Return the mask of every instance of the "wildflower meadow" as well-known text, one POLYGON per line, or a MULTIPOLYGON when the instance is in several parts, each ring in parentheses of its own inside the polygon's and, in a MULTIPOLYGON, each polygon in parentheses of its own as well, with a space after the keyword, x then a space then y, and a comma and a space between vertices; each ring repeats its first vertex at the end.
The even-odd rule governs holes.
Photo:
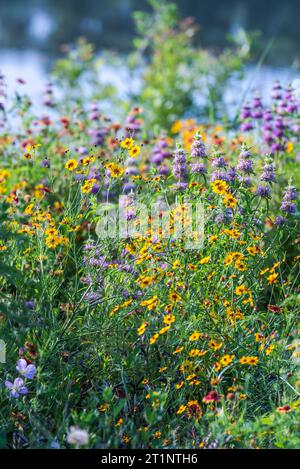
POLYGON ((0 79, 0 432, 0 447, 19 449, 111 448, 192 449, 286 449, 299 447, 300 386, 299 363, 299 215, 300 107, 299 84, 276 82, 268 94, 247 93, 234 116, 230 116, 223 101, 223 89, 233 73, 242 72, 251 50, 251 39, 243 38, 250 47, 234 44, 217 56, 192 45, 193 24, 175 19, 173 5, 153 1, 154 14, 137 14, 138 37, 127 67, 134 73, 145 49, 151 50, 140 75, 141 87, 122 96, 114 87, 102 83, 97 74, 98 58, 92 46, 82 39, 56 62, 42 96, 34 101, 23 89, 22 70, 14 91, 8 91, 4 74, 0 79), (195 77, 201 75, 206 96, 204 105, 193 101, 193 94, 199 85, 195 77))

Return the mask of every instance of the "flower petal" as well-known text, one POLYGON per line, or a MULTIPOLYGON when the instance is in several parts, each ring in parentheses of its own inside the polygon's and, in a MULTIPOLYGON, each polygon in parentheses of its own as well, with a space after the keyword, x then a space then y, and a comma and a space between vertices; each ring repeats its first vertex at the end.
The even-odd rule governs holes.
POLYGON ((28 388, 25 386, 21 386, 23 387, 19 388, 18 392, 23 395, 27 394, 28 392, 28 388))
POLYGON ((29 365, 28 365, 24 374, 26 378, 31 379, 33 379, 36 373, 36 369, 35 365, 31 364, 29 365))
POLYGON ((13 387, 13 383, 7 380, 5 381, 5 385, 8 389, 12 389, 13 387))
POLYGON ((19 359, 17 363, 17 367, 16 368, 19 373, 22 373, 25 368, 26 370, 27 364, 27 363, 25 359, 19 359))
POLYGON ((18 388, 22 387, 24 384, 24 380, 21 378, 16 378, 14 381, 14 386, 18 388))

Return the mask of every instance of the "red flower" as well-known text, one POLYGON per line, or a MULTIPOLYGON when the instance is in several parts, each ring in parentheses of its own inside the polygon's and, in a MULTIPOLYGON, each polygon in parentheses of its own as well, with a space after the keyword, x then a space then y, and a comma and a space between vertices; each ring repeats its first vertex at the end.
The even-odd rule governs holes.
POLYGON ((214 390, 211 390, 202 400, 203 402, 207 404, 209 403, 216 402, 220 401, 222 396, 219 394, 214 390))
POLYGON ((198 420, 202 415, 202 411, 199 404, 197 400, 192 400, 194 401, 189 401, 187 405, 187 413, 189 417, 194 418, 198 420))
POLYGON ((277 411, 283 413, 287 413, 291 411, 291 407, 289 405, 285 405, 281 407, 279 407, 278 406, 277 411))
POLYGON ((280 313, 282 312, 282 308, 281 308, 278 306, 269 304, 267 307, 268 310, 274 313, 280 313))

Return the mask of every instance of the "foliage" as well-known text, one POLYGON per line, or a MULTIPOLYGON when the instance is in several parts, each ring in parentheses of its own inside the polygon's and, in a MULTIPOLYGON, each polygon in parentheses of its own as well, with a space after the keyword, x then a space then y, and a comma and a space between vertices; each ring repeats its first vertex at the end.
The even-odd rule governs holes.
POLYGON ((202 48, 196 46, 196 35, 198 27, 194 23, 192 19, 179 20, 175 4, 153 0, 149 1, 153 9, 151 13, 138 12, 134 14, 138 35, 134 42, 136 50, 131 56, 130 63, 135 67, 141 65, 146 59, 146 64, 141 74, 141 83, 140 92, 134 97, 146 110, 146 118, 150 125, 156 125, 167 129, 174 120, 192 113, 196 115, 209 115, 214 121, 222 108, 222 101, 224 89, 233 72, 241 72, 245 61, 249 58, 251 39, 243 30, 232 39, 235 44, 233 48, 227 48, 217 56, 202 48))
MULTIPOLYGON (((237 123, 227 119, 226 126, 206 120, 200 124, 197 118, 172 120, 189 106, 189 91, 174 102, 175 113, 171 114, 164 97, 158 106, 142 93, 130 112, 119 121, 103 112, 104 101, 109 98, 91 78, 91 92, 86 96, 82 84, 86 76, 95 76, 91 47, 81 42, 77 51, 57 65, 55 86, 49 83, 37 112, 23 91, 21 80, 15 95, 1 101, 0 166, 0 335, 6 344, 6 361, 0 365, 0 446, 18 448, 68 448, 72 447, 111 448, 293 448, 300 446, 297 424, 299 417, 299 207, 297 190, 299 150, 299 100, 295 89, 275 83, 269 103, 257 96, 243 106, 237 123), (161 133, 155 130, 167 124, 161 133)), ((161 18, 155 22, 155 36, 146 35, 145 48, 153 40, 157 51, 162 45, 156 33, 168 30, 162 54, 169 61, 165 71, 158 55, 147 69, 146 75, 157 67, 167 80, 161 96, 177 89, 177 62, 193 64, 194 58, 185 26, 175 35, 174 7, 155 4, 161 18), (178 40, 183 48, 177 51, 178 40)), ((226 52, 216 62, 222 71, 226 52)), ((1 80, 1 96, 5 96, 5 83, 1 80)), ((151 79, 143 90, 151 92, 151 79)), ((154 86, 161 90, 158 77, 154 86)))

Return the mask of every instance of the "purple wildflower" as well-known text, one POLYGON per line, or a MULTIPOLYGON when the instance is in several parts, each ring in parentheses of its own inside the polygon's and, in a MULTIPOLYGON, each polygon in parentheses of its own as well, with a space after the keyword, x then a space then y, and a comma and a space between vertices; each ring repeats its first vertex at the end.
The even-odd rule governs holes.
POLYGON ((12 382, 7 380, 5 381, 5 385, 10 391, 10 396, 14 398, 18 398, 21 395, 25 395, 28 393, 28 389, 24 384, 24 380, 21 378, 16 378, 12 384, 12 382))
POLYGON ((95 183, 92 188, 90 192, 92 194, 96 194, 98 193, 100 189, 100 185, 96 183, 95 183))
POLYGON ((240 116, 242 120, 243 118, 243 120, 248 118, 251 117, 251 107, 247 104, 243 106, 241 111, 241 115, 240 116))
POLYGON ((133 110, 127 117, 125 121, 126 136, 132 136, 134 137, 141 129, 141 122, 139 118, 138 119, 138 114, 133 110))
POLYGON ((280 207, 280 209, 284 212, 291 214, 292 214, 296 213, 297 209, 297 208, 296 204, 290 201, 283 201, 280 207))
POLYGON ((282 144, 278 142, 277 143, 273 143, 270 148, 271 155, 272 154, 274 154, 272 153, 283 151, 285 148, 286 147, 282 144))
POLYGON ((151 160, 152 163, 158 166, 161 165, 164 160, 170 158, 172 155, 170 150, 169 149, 169 145, 167 141, 164 137, 161 137, 156 143, 153 149, 151 160))
POLYGON ((26 360, 24 359, 19 359, 17 363, 17 367, 16 368, 20 375, 21 375, 28 379, 33 379, 36 373, 36 369, 35 365, 31 364, 28 365, 26 360))
POLYGON ((180 190, 186 190, 188 186, 188 183, 182 182, 177 182, 174 187, 175 189, 180 190))
POLYGON ((283 198, 284 201, 288 201, 297 200, 298 196, 297 190, 295 186, 288 186, 285 190, 283 198))
POLYGON ((205 164, 201 163, 194 163, 196 164, 191 164, 190 169, 192 173, 196 173, 203 174, 207 173, 207 168, 205 164))
POLYGON ((101 294, 97 292, 89 292, 85 297, 85 301, 89 303, 94 306, 100 303, 102 298, 101 294))
POLYGON ((251 174, 253 171, 253 161, 249 159, 240 159, 240 160, 237 165, 237 169, 242 172, 247 174, 251 174))
POLYGON ((272 159, 268 156, 265 159, 265 163, 263 167, 263 172, 261 176, 261 180, 267 182, 273 182, 276 180, 275 173, 275 167, 272 159))
POLYGON ((248 176, 238 176, 238 179, 241 184, 245 187, 250 187, 252 184, 251 178, 248 176))
POLYGON ((235 167, 232 166, 228 169, 227 174, 229 182, 233 182, 235 180, 236 176, 236 171, 235 167))
POLYGON ((276 226, 282 226, 285 222, 286 221, 284 217, 280 216, 278 216, 277 218, 276 216, 275 222, 274 222, 276 226))
POLYGON ((227 166, 227 164, 224 158, 220 156, 217 156, 212 159, 212 167, 222 168, 227 166))
POLYGON ((259 185, 256 190, 255 195, 266 198, 269 198, 270 196, 270 191, 271 193, 270 187, 264 186, 263 185, 259 185))
POLYGON ((169 169, 167 165, 162 165, 159 169, 159 174, 161 175, 165 175, 169 174, 169 169))
POLYGON ((251 154, 250 150, 244 147, 243 146, 239 155, 239 158, 242 159, 247 159, 251 158, 252 154, 251 154))
POLYGON ((258 96, 254 96, 252 102, 252 106, 254 109, 261 108, 262 108, 262 102, 260 97, 258 96))
POLYGON ((274 172, 270 171, 264 171, 261 176, 261 180, 267 182, 274 182, 275 180, 275 176, 274 172))
POLYGON ((45 159, 44 158, 41 162, 41 167, 48 168, 50 168, 50 164, 49 160, 45 159))
POLYGON ((124 218, 127 220, 134 220, 136 218, 136 214, 134 210, 130 209, 124 212, 124 218))
POLYGON ((75 174, 75 180, 78 181, 84 181, 86 178, 84 174, 75 174))
POLYGON ((232 212, 229 208, 228 210, 218 213, 215 218, 215 222, 218 224, 224 224, 228 222, 232 217, 232 212))
POLYGON ((95 128, 90 130, 89 129, 89 134, 91 137, 91 144, 95 146, 99 146, 103 145, 104 141, 104 138, 107 132, 107 129, 101 128, 95 128))
POLYGON ((163 155, 161 154, 163 153, 155 152, 152 157, 151 160, 152 163, 158 166, 161 165, 164 159, 163 155))
POLYGON ((175 178, 182 182, 186 180, 188 175, 187 170, 186 160, 186 156, 185 152, 179 143, 174 153, 173 174, 175 178))
POLYGON ((263 119, 265 122, 269 122, 273 120, 273 116, 271 111, 269 109, 265 109, 263 115, 263 119))
POLYGON ((243 122, 240 127, 240 128, 242 132, 246 132, 252 130, 254 127, 253 123, 250 121, 246 121, 248 122, 243 122))
POLYGON ((194 137, 194 140, 191 147, 191 155, 193 158, 198 157, 203 158, 207 157, 206 147, 202 140, 202 137, 199 131, 198 130, 194 137))
POLYGON ((214 171, 211 175, 211 182, 215 181, 216 180, 223 180, 227 182, 229 182, 229 178, 227 173, 225 172, 218 171, 214 171))

